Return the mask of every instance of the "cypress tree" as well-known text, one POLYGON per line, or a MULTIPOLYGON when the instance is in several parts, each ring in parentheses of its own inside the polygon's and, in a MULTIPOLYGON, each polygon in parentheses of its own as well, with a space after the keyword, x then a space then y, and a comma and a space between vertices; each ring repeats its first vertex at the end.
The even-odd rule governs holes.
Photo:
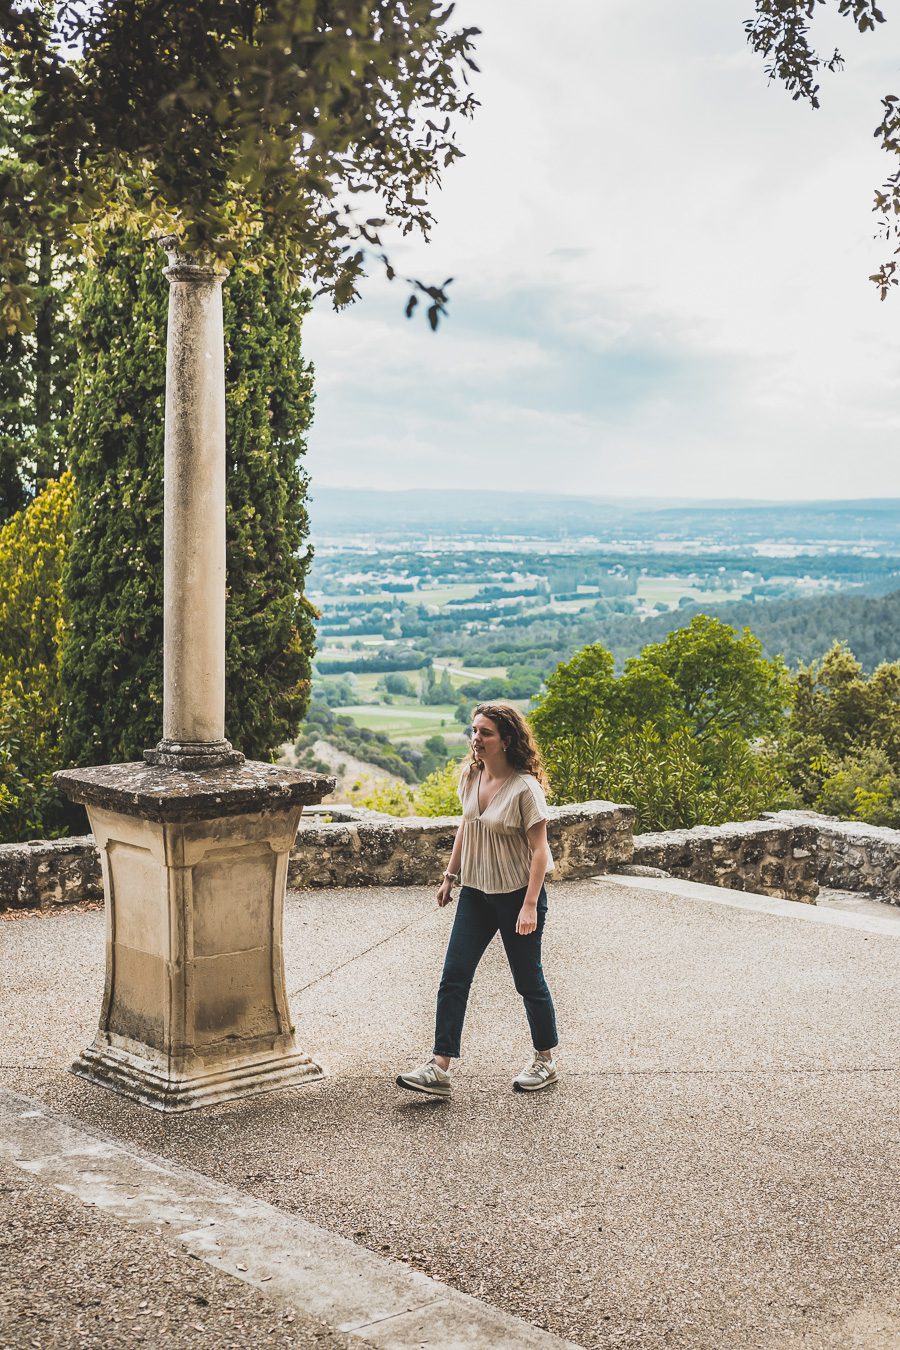
MULTIPOLYGON (((30 288, 33 323, 28 332, 19 327, 9 332, 0 327, 0 525, 23 508, 48 482, 59 477, 66 467, 66 447, 74 359, 70 306, 75 264, 63 266, 49 237, 32 228, 23 252, 23 278, 30 288)), ((20 89, 0 89, 0 162, 10 182, 18 175, 25 200, 30 200, 30 176, 25 164, 30 152, 29 125, 34 112, 31 96, 20 89)))
MULTIPOLYGON (((65 579, 71 626, 63 656, 65 751, 68 761, 80 764, 137 759, 160 739, 162 728, 162 581, 165 340, 168 288, 160 249, 129 235, 112 244, 82 287, 77 333, 80 355, 70 459, 76 479, 73 539, 65 579)), ((225 285, 227 472, 227 575, 226 736, 248 756, 267 758, 294 735, 308 704, 314 641, 313 610, 302 593, 311 555, 307 546, 306 477, 300 465, 312 409, 312 372, 301 356, 301 329, 308 298, 284 290, 268 268, 237 264, 225 285)))

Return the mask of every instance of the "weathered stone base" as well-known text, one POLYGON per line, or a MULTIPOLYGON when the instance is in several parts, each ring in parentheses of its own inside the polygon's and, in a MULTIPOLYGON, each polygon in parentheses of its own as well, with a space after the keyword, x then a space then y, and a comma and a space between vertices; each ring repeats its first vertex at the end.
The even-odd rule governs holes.
POLYGON ((225 739, 213 742, 179 742, 163 739, 155 748, 144 751, 144 760, 151 765, 184 770, 209 769, 243 764, 245 759, 243 754, 234 750, 230 742, 225 739))
POLYGON ((98 1086, 104 1087, 141 1104, 166 1113, 177 1113, 322 1079, 325 1072, 308 1056, 296 1049, 250 1062, 243 1058, 235 1063, 192 1073, 174 1074, 146 1058, 113 1046, 95 1045, 86 1048, 71 1066, 72 1073, 98 1086))
POLYGON ((98 1029, 93 1042, 72 1068, 76 1074, 157 1110, 180 1112, 322 1076, 320 1068, 295 1045, 284 979, 282 920, 288 858, 305 801, 319 801, 334 780, 251 762, 200 771, 169 770, 143 763, 68 771, 57 776, 65 792, 85 805, 101 857, 106 903, 106 983, 98 1029))

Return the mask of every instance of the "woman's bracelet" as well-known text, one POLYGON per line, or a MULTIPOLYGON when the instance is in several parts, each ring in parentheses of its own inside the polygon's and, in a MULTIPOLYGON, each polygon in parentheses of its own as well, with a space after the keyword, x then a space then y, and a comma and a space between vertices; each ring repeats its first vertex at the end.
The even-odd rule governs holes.
POLYGON ((459 881, 459 873, 450 872, 449 870, 445 870, 443 874, 444 878, 448 879, 453 883, 459 881))

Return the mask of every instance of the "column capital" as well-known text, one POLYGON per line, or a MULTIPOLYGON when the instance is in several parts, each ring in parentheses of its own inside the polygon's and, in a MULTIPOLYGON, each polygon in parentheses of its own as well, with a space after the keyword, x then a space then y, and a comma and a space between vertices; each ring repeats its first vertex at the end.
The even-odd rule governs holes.
POLYGON ((175 281, 186 281, 201 284, 221 284, 229 274, 229 269, 216 259, 208 255, 203 257, 186 253, 181 249, 177 235, 170 235, 159 238, 158 243, 167 253, 169 265, 164 269, 164 274, 171 283, 175 281))

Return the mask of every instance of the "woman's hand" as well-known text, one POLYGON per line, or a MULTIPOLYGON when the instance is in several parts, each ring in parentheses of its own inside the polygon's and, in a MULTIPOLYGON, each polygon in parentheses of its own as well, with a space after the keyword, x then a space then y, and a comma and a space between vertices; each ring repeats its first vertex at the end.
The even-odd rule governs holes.
POLYGON ((450 879, 445 877, 437 893, 437 903, 439 907, 443 907, 452 902, 452 883, 450 879))
POLYGON ((537 924, 537 901, 530 902, 526 900, 519 913, 516 925, 516 933, 520 935, 527 935, 535 931, 537 924))

